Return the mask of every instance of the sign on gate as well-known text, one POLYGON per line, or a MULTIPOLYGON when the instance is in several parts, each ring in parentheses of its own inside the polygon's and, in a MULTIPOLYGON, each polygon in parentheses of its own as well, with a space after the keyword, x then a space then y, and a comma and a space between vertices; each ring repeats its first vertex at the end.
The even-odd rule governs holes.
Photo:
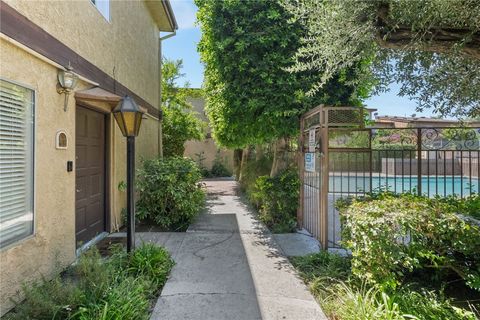
POLYGON ((308 150, 310 153, 314 153, 315 151, 316 141, 315 141, 316 136, 315 132, 316 133, 315 129, 310 129, 312 130, 309 130, 308 150))
POLYGON ((315 153, 305 153, 305 171, 310 172, 315 172, 315 153))

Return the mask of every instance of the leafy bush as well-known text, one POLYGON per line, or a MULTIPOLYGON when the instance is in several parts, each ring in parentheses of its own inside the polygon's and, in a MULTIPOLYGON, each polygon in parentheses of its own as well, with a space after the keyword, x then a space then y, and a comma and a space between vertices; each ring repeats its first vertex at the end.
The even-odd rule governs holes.
POLYGON ((350 272, 350 258, 337 255, 323 251, 312 255, 292 258, 292 263, 300 272, 301 277, 303 278, 329 318, 346 320, 383 319, 396 319, 400 320, 411 319, 428 320, 432 319, 441 320, 459 319, 470 320, 477 319, 473 312, 453 306, 451 301, 432 291, 418 289, 409 285, 395 289, 388 289, 359 279, 350 272))
POLYGON ((480 219, 480 194, 476 193, 464 198, 461 198, 455 195, 451 195, 447 197, 438 197, 434 200, 452 206, 452 210, 458 213, 466 216, 470 216, 476 219, 480 219))
POLYGON ((265 176, 261 176, 256 180, 255 189, 253 196, 256 201, 260 204, 260 218, 274 233, 290 232, 296 229, 296 213, 298 206, 298 202, 300 183, 296 170, 292 169, 288 169, 273 177, 265 176))
POLYGON ((205 167, 204 162, 206 158, 203 151, 195 154, 196 158, 196 162, 200 169, 202 176, 206 178, 221 177, 231 177, 232 173, 226 167, 222 161, 220 157, 220 150, 217 150, 217 152, 211 168, 210 170, 205 167))
POLYGON ((202 121, 194 110, 192 105, 188 100, 189 97, 201 97, 201 92, 197 89, 192 89, 188 88, 188 83, 185 83, 181 89, 178 85, 179 80, 185 75, 180 72, 183 67, 183 60, 175 60, 163 59, 162 64, 162 99, 163 121, 163 144, 164 154, 166 157, 175 156, 183 156, 185 148, 185 142, 192 140, 202 140, 204 136, 204 128, 206 124, 202 121))
POLYGON ((179 230, 186 229, 194 217, 202 207, 204 202, 204 192, 201 187, 200 182, 202 176, 198 167, 193 160, 187 158, 177 157, 172 158, 145 160, 142 168, 138 171, 137 190, 139 194, 139 198, 137 202, 137 216, 140 220, 151 219, 160 226, 166 229, 173 230, 179 230))
POLYGON ((17 301, 15 309, 7 315, 7 319, 76 319, 80 320, 95 319, 149 319, 150 300, 156 296, 165 283, 168 274, 174 264, 166 250, 151 244, 144 244, 129 255, 119 247, 113 250, 113 255, 107 259, 103 259, 95 248, 87 252, 82 256, 77 264, 69 268, 63 276, 58 276, 50 281, 44 279, 31 285, 25 285, 23 289, 25 297, 23 302, 17 301))
POLYGON ((449 273, 453 273, 462 278, 468 286, 480 290, 480 257, 477 252, 480 247, 480 228, 460 218, 452 211, 452 207, 435 200, 407 194, 396 196, 389 194, 382 194, 377 196, 360 199, 354 199, 351 204, 340 208, 343 221, 343 244, 352 251, 352 272, 357 276, 370 282, 393 288, 399 285, 406 274, 424 269, 434 271, 436 275, 441 276, 449 273))
POLYGON ((210 171, 211 176, 214 177, 230 177, 232 174, 219 159, 215 159, 215 160, 210 171))
POLYGON ((241 189, 245 192, 250 201, 257 207, 259 207, 259 203, 256 200, 253 194, 255 191, 255 186, 257 178, 265 175, 269 175, 272 167, 273 160, 270 154, 267 154, 257 160, 253 159, 249 159, 241 168, 240 176, 238 177, 241 189))

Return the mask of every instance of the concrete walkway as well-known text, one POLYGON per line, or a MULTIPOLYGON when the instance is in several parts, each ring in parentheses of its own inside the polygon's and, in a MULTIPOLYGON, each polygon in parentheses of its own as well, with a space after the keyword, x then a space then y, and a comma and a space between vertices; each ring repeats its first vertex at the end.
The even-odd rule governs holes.
POLYGON ((151 319, 158 320, 182 319, 217 320, 292 319, 292 320, 327 319, 306 287, 297 275, 270 233, 260 224, 235 192, 236 182, 231 180, 210 180, 206 182, 208 194, 207 210, 199 216, 186 233, 145 233, 138 236, 145 241, 153 241, 166 247, 171 253, 176 264, 156 304, 151 319))

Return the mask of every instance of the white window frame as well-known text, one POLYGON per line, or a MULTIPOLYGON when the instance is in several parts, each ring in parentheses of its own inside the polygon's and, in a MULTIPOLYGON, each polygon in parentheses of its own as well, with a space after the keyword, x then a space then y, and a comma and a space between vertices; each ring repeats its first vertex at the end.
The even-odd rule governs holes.
POLYGON ((32 230, 30 234, 11 243, 0 248, 0 252, 6 251, 13 247, 15 247, 35 237, 37 232, 36 205, 36 172, 37 154, 36 150, 37 124, 37 100, 37 90, 33 86, 20 82, 2 77, 0 75, 0 80, 19 86, 32 91, 33 122, 32 131, 33 136, 32 139, 32 154, 33 152, 32 159, 32 178, 31 176, 32 184, 32 230))
POLYGON ((101 14, 106 20, 106 21, 110 22, 110 0, 90 0, 90 2, 101 14))

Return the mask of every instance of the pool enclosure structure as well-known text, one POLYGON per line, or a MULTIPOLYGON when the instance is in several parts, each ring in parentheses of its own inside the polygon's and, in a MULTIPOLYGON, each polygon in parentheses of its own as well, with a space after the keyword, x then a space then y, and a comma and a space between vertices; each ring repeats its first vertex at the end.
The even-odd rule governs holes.
POLYGON ((430 197, 439 196, 443 197, 450 196, 466 197, 479 191, 480 153, 480 128, 465 125, 454 127, 418 127, 388 128, 376 127, 370 119, 372 110, 358 107, 334 107, 322 105, 304 114, 300 119, 301 134, 299 140, 299 166, 301 183, 300 196, 300 204, 297 216, 299 226, 303 227, 319 239, 324 248, 341 248, 341 219, 334 205, 338 199, 351 196, 360 196, 370 192, 386 190, 397 193, 412 192, 430 197))

